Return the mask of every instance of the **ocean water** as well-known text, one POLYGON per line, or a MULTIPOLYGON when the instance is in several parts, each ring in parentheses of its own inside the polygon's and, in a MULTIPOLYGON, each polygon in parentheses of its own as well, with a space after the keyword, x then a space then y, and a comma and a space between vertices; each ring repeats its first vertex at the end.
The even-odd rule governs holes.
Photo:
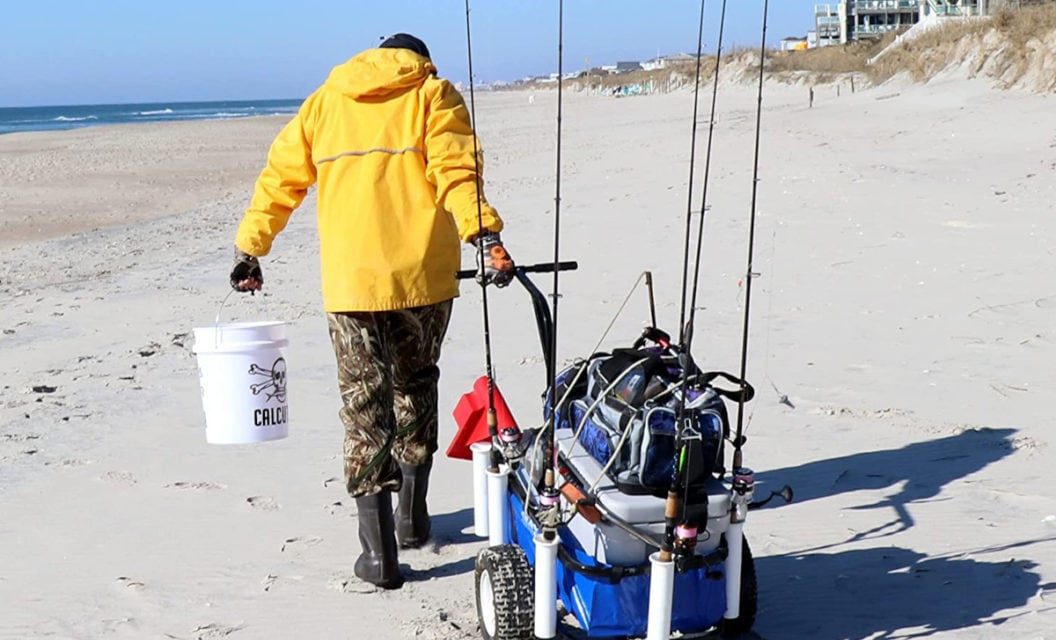
POLYGON ((294 114, 303 100, 293 100, 226 101, 220 102, 182 102, 106 105, 85 105, 0 108, 0 134, 15 132, 69 129, 90 126, 148 122, 239 118, 256 116, 294 114))

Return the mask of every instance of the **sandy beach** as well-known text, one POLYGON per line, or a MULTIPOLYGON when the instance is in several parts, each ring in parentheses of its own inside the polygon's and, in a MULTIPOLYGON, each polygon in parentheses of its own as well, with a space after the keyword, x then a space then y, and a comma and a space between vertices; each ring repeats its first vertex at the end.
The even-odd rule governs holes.
MULTIPOLYGON (((1056 639, 1056 456, 1050 404, 1056 369, 1056 117, 1056 97, 994 90, 984 82, 943 76, 926 85, 890 84, 855 92, 820 86, 811 110, 805 86, 766 84, 749 378, 760 391, 752 406, 745 460, 770 485, 792 484, 796 502, 754 513, 747 524, 761 587, 757 635, 768 640, 868 638, 1056 639)), ((400 591, 377 593, 351 575, 358 548, 354 503, 343 491, 335 365, 320 300, 313 194, 263 261, 265 294, 230 299, 224 317, 288 321, 291 436, 266 446, 207 446, 190 330, 210 323, 227 291, 233 234, 281 117, 232 121, 118 126, 0 136, 0 472, 0 638, 172 638, 179 639, 477 638, 472 559, 484 543, 473 537, 468 464, 439 457, 431 492, 434 540, 426 549, 400 553, 410 582, 400 591)), ((676 327, 692 93, 618 99, 569 93, 565 107, 562 255, 581 266, 562 280, 560 351, 563 360, 587 354, 643 269, 655 272, 661 325, 676 327)), ((735 371, 738 365, 756 96, 751 87, 731 82, 720 92, 695 350, 706 367, 735 371)), ((479 127, 488 160, 487 193, 508 222, 507 247, 522 264, 552 258, 555 95, 512 92, 478 95, 479 127)), ((538 422, 544 369, 525 295, 513 286, 492 296, 497 381, 523 426, 538 422)), ((450 410, 483 370, 479 293, 465 285, 441 360, 441 449, 455 432, 450 410)), ((640 291, 605 344, 629 345, 648 316, 640 291)))

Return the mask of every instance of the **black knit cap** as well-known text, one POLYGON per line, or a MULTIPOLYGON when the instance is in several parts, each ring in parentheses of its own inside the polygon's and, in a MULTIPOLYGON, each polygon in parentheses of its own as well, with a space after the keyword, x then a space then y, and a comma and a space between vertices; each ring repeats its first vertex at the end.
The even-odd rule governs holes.
POLYGON ((392 48, 407 49, 416 53, 426 58, 431 58, 428 48, 422 40, 412 35, 404 33, 397 33, 385 39, 379 46, 381 48, 392 48))

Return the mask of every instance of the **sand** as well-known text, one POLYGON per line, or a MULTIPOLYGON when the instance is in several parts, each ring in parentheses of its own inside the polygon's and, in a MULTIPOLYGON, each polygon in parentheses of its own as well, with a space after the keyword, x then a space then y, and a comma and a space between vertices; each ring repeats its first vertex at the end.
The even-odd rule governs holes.
MULTIPOLYGON (((797 502, 753 513, 747 528, 757 559, 761 602, 756 631, 764 639, 1052 637, 1056 626, 1056 496, 1050 401, 1056 373, 1056 216, 1056 110, 1051 97, 996 91, 975 82, 943 78, 925 87, 890 85, 850 94, 820 87, 812 110, 804 87, 766 86, 749 376, 761 391, 751 407, 745 460, 768 485, 793 484, 797 502)), ((431 493, 435 543, 400 556, 411 581, 399 592, 377 593, 351 576, 358 545, 354 504, 342 490, 335 368, 319 297, 312 195, 264 262, 266 294, 230 301, 225 318, 288 320, 291 438, 261 446, 206 446, 189 330, 210 322, 226 292, 233 233, 280 118, 223 122, 128 126, 0 136, 0 340, 5 368, 0 388, 0 638, 477 638, 472 581, 473 557, 483 544, 472 536, 467 463, 440 458, 431 493)), ((690 93, 623 99, 570 95, 566 104, 562 253, 582 266, 561 281, 561 358, 587 353, 642 269, 656 273, 661 325, 675 327, 686 194, 690 93)), ((748 87, 728 84, 720 95, 698 319, 697 353, 707 367, 737 370, 750 189, 754 94, 748 87)), ((553 215, 553 96, 512 93, 480 96, 480 127, 489 159, 489 195, 508 220, 507 246, 522 264, 550 259, 553 215)), ((526 297, 513 287, 491 297, 498 381, 523 424, 537 422, 543 373, 526 297)), ((456 309, 441 365, 441 445, 454 433, 449 411, 482 370, 479 296, 468 286, 456 309)), ((606 346, 628 344, 648 317, 639 291, 606 346)))

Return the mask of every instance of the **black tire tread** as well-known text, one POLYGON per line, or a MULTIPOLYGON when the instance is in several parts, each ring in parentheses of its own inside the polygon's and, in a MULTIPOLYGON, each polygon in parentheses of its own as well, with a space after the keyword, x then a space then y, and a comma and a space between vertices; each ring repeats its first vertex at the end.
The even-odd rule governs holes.
POLYGON ((534 640, 534 575, 523 550, 516 545, 501 545, 480 550, 476 558, 474 579, 477 611, 482 637, 486 640, 534 640), (496 630, 494 635, 489 635, 484 627, 480 598, 480 578, 485 569, 491 575, 496 619, 496 630))

